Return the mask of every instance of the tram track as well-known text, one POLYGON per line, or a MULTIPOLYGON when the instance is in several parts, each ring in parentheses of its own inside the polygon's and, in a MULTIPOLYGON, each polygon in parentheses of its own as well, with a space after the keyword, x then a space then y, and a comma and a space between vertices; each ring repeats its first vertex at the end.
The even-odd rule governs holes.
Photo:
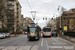
POLYGON ((21 37, 18 39, 17 37, 14 41, 13 39, 11 41, 9 41, 8 42, 6 41, 6 42, 1 43, 0 48, 1 50, 3 50, 3 49, 11 50, 14 49, 14 50, 35 50, 35 49, 38 50, 39 49, 39 43, 41 40, 32 40, 30 41, 26 39, 25 37, 22 38, 22 37, 21 37), (12 42, 11 44, 10 42, 12 42), (24 38, 25 38, 25 39, 24 38), (9 43, 10 43, 10 44, 9 43))
POLYGON ((32 46, 31 46, 29 50, 32 50, 33 46, 34 48, 35 43, 36 43, 39 41, 35 41, 32 46))

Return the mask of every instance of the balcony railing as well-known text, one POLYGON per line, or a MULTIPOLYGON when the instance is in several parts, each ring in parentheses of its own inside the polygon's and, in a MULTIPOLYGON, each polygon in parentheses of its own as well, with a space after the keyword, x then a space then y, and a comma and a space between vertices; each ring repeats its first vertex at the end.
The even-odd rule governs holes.
POLYGON ((14 15, 14 12, 13 14, 7 13, 7 15, 14 15))
POLYGON ((14 4, 10 3, 6 4, 9 6, 14 6, 14 4))
POLYGON ((6 18, 9 20, 15 19, 11 17, 12 18, 6 18))
POLYGON ((14 14, 14 12, 7 12, 7 14, 14 14))
POLYGON ((14 10, 14 8, 7 7, 9 8, 7 9, 14 10))

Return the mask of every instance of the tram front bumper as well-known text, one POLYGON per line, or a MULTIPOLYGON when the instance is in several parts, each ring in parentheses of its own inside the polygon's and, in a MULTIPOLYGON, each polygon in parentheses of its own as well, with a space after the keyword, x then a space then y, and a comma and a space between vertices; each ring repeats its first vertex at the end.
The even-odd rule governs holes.
POLYGON ((29 37, 28 35, 28 39, 38 39, 38 36, 34 35, 35 36, 30 35, 29 37))

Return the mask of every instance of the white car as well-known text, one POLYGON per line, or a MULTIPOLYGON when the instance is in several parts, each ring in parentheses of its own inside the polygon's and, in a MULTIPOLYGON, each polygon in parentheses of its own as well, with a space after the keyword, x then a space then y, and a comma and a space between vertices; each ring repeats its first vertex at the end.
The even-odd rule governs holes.
POLYGON ((4 33, 5 35, 5 37, 10 37, 10 33, 4 33))
POLYGON ((0 38, 5 38, 5 34, 4 33, 0 33, 0 38))

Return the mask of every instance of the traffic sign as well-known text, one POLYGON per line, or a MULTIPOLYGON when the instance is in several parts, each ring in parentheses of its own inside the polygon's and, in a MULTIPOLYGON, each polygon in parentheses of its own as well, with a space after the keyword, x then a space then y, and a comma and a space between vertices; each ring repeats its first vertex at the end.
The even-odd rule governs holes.
POLYGON ((67 26, 64 26, 64 31, 67 31, 67 26))

